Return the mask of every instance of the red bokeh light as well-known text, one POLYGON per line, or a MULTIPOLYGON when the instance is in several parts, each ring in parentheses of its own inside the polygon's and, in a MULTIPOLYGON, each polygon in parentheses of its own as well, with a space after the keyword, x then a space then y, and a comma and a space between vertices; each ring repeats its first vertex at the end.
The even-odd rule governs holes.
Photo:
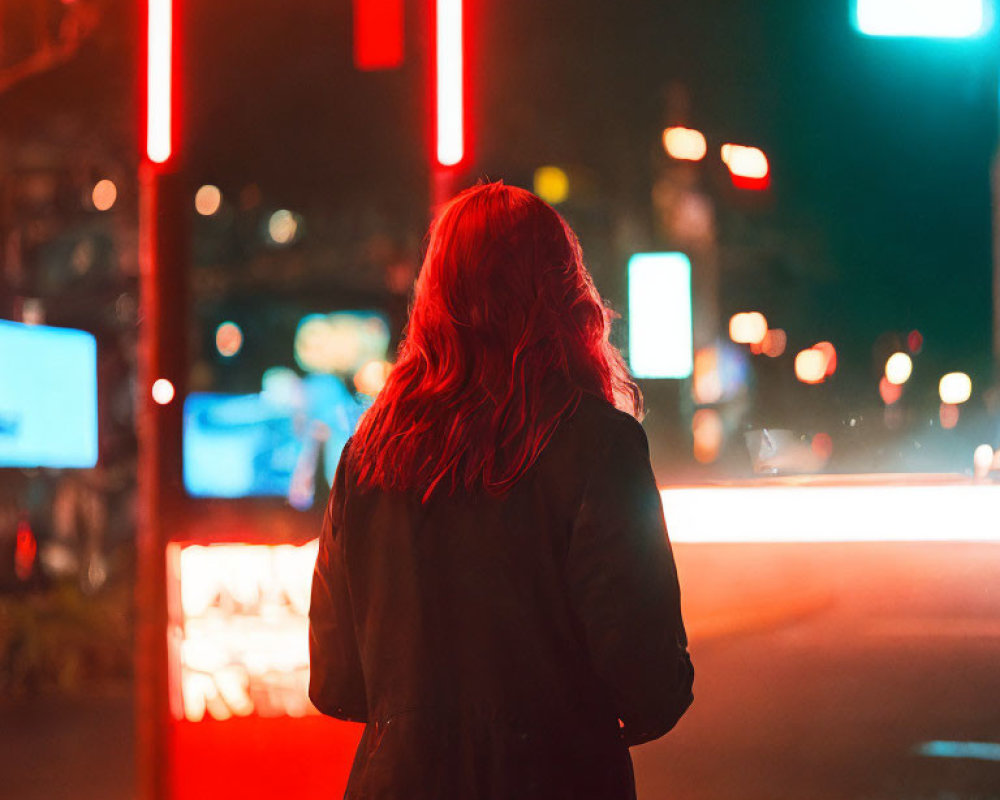
POLYGON ((398 68, 404 61, 404 11, 403 0, 353 0, 354 62, 358 70, 384 70, 398 68))

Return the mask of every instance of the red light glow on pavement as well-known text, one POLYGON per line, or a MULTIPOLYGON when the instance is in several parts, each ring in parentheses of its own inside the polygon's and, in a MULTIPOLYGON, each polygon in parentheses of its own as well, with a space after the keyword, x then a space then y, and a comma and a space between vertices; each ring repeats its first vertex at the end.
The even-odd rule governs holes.
POLYGON ((148 8, 147 55, 147 131, 146 152, 150 161, 161 165, 170 158, 172 151, 171 127, 172 121, 172 52, 173 20, 173 0, 149 0, 148 8))
POLYGON ((441 166, 457 166, 465 156, 464 115, 463 0, 436 0, 436 157, 441 166))

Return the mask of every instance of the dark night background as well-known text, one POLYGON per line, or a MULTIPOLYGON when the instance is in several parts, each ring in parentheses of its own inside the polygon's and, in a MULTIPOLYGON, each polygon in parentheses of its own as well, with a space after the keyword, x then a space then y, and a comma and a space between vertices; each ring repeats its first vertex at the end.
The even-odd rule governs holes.
MULTIPOLYGON (((662 160, 659 135, 666 124, 685 123, 707 133, 710 157, 698 168, 718 210, 722 316, 757 308, 789 333, 789 353, 828 338, 840 351, 838 373, 824 391, 840 410, 878 400, 876 388, 887 345, 917 327, 926 341, 908 392, 935 412, 937 377, 949 369, 969 371, 977 388, 990 382, 990 161, 997 138, 997 32, 967 42, 866 39, 852 30, 848 2, 544 2, 478 2, 471 11, 470 58, 472 165, 465 182, 484 177, 529 186, 536 166, 560 163, 574 174, 574 193, 560 208, 578 230, 599 287, 617 309, 624 310, 626 248, 654 248, 650 193, 662 160), (751 197, 723 184, 717 153, 724 140, 758 145, 771 162, 771 188, 751 197)), ((407 2, 407 59, 399 71, 362 73, 352 67, 350 3, 312 0, 249 6, 223 0, 184 5, 179 152, 192 186, 216 182, 231 206, 261 214, 284 206, 304 215, 304 240, 284 253, 268 253, 251 241, 260 230, 252 220, 194 219, 194 283, 198 314, 229 313, 225 300, 259 306, 262 291, 279 292, 293 305, 333 296, 384 299, 398 328, 405 318, 405 296, 386 297, 381 272, 388 260, 416 264, 427 219, 430 150, 428 36, 420 2, 407 2)), ((0 95, 8 149, 33 138, 87 162, 93 174, 118 172, 122 215, 134 214, 139 86, 136 76, 138 22, 130 2, 90 2, 101 19, 73 59, 0 95)), ((234 369, 213 379, 236 391, 260 375, 256 363, 241 379, 234 369)))

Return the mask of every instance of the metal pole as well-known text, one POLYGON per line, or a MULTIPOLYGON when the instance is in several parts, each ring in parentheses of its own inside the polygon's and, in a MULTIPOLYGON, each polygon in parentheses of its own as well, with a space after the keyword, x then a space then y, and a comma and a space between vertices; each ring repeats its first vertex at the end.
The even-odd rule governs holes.
POLYGON ((187 380, 187 250, 184 198, 180 174, 164 172, 146 161, 140 168, 140 315, 136 402, 138 449, 136 679, 136 713, 138 797, 144 800, 166 800, 172 796, 172 751, 169 697, 166 545, 179 522, 184 499, 181 463, 182 410, 187 380), (167 379, 173 386, 173 398, 165 404, 154 401, 152 390, 155 380, 167 379))

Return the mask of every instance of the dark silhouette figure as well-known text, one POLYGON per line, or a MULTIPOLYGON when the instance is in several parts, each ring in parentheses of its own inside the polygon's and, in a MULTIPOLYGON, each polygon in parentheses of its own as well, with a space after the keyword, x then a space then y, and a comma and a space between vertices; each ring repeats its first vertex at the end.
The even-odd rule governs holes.
POLYGON ((575 236, 556 211, 528 192, 496 183, 470 188, 446 205, 432 227, 428 252, 419 276, 406 337, 385 386, 343 450, 327 506, 314 578, 310 614, 311 700, 323 713, 366 723, 344 797, 354 800, 623 800, 636 797, 629 748, 669 732, 692 702, 693 673, 680 609, 679 586, 641 417, 642 396, 608 337, 612 318, 585 268, 575 236))

